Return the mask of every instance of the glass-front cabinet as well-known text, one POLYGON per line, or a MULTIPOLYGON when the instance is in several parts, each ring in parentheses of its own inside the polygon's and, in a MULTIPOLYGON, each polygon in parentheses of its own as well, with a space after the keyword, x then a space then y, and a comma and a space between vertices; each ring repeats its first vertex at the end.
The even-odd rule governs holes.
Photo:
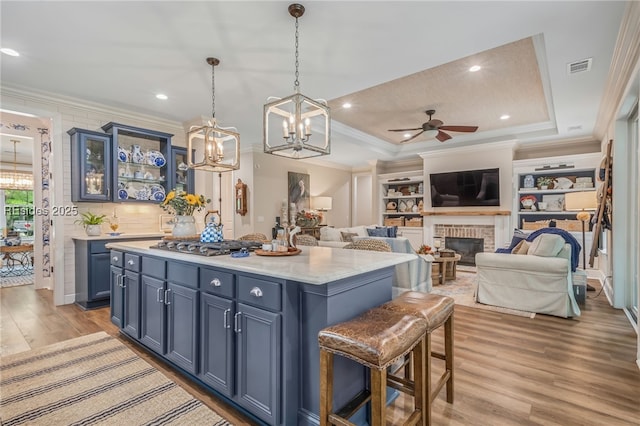
POLYGON ((171 163, 173 174, 173 183, 171 188, 189 193, 193 193, 194 189, 194 171, 188 168, 188 157, 186 148, 178 147, 171 147, 171 163))
POLYGON ((103 202, 112 200, 111 183, 112 161, 111 146, 111 137, 102 133, 83 129, 73 128, 68 131, 71 138, 72 165, 71 169, 72 189, 72 202, 84 201, 103 202))
POLYGON ((111 135, 112 144, 111 155, 113 156, 115 165, 112 180, 112 184, 114 191, 113 200, 121 202, 138 201, 162 202, 170 189, 170 174, 171 134, 144 129, 115 123, 108 123, 101 128, 111 135))

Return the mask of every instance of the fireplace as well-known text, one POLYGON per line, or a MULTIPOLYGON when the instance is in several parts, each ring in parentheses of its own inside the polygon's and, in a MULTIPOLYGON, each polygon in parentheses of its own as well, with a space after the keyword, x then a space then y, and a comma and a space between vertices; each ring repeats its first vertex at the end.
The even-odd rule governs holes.
POLYGON ((445 237, 445 248, 450 249, 461 255, 461 259, 458 263, 462 265, 468 265, 475 266, 475 254, 484 251, 484 239, 478 238, 445 237))

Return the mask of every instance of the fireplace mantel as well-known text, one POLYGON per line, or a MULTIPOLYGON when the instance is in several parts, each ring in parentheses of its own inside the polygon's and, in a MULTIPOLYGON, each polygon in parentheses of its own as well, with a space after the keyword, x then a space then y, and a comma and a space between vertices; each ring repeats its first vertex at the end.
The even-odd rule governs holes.
POLYGON ((509 216, 512 214, 511 211, 494 210, 470 210, 466 211, 425 211, 419 212, 423 216, 509 216))

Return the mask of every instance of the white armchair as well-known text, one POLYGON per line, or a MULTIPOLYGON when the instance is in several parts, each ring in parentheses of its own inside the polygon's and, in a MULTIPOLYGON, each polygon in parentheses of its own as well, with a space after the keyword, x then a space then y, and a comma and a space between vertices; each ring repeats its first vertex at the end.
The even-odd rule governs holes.
POLYGON ((476 297, 477 302, 490 305, 563 317, 580 316, 580 310, 575 298, 572 284, 571 245, 566 243, 559 235, 543 234, 531 242, 531 246, 522 254, 488 253, 477 253, 476 260, 478 287, 476 297))

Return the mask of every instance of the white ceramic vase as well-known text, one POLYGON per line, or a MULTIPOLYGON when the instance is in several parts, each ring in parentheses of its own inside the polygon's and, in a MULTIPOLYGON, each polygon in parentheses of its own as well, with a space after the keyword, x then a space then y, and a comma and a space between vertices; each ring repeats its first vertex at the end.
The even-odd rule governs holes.
POLYGON ((194 216, 186 215, 176 215, 174 218, 174 224, 172 234, 175 237, 194 237, 197 233, 194 216))
POLYGON ((86 234, 89 236, 97 236, 101 235, 102 231, 101 229, 101 225, 86 225, 85 230, 86 234))

